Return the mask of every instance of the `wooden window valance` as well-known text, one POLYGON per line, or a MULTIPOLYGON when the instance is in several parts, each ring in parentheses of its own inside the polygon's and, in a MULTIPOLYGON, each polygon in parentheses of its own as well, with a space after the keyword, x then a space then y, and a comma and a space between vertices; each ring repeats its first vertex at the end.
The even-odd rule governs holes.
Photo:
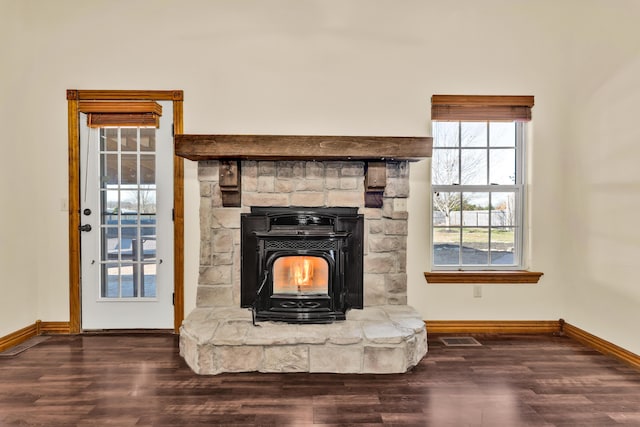
POLYGON ((489 96, 467 95, 433 95, 431 100, 432 102, 431 119, 442 121, 531 121, 531 110, 534 104, 534 96, 489 96))
POLYGON ((124 126, 141 127, 159 127, 159 119, 162 114, 162 106, 154 101, 79 101, 78 107, 80 112, 87 114, 87 126, 94 128, 111 126, 126 127, 124 126))

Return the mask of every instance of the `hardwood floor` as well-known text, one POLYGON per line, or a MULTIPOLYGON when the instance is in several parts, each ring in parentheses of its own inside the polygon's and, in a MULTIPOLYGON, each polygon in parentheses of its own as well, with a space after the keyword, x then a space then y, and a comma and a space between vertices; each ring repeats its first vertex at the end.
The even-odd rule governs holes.
POLYGON ((427 357, 409 373, 401 375, 269 374, 250 373, 199 377, 190 371, 178 354, 176 336, 131 334, 99 336, 55 336, 12 358, 0 358, 0 425, 94 426, 99 425, 130 426, 170 425, 179 426, 214 425, 272 425, 276 426, 335 425, 379 426, 384 425, 465 426, 580 426, 640 425, 640 372, 564 337, 527 336, 477 337, 483 346, 462 348, 446 347, 432 337, 427 357))

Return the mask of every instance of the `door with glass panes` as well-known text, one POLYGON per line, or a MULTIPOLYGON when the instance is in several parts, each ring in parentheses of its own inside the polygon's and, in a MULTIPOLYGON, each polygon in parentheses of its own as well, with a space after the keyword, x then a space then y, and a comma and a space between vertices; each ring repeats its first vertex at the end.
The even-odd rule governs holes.
POLYGON ((108 127, 88 128, 85 114, 80 116, 81 178, 81 254, 82 330, 109 329, 158 329, 173 328, 173 232, 172 211, 173 205, 172 102, 160 102, 163 109, 159 127, 108 127))

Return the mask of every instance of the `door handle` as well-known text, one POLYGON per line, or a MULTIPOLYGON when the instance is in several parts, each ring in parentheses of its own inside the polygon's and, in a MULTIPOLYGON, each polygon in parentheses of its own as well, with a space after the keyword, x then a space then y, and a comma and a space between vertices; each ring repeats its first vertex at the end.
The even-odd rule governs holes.
POLYGON ((92 230, 92 228, 90 224, 87 224, 79 226, 79 230, 84 232, 88 232, 92 230))

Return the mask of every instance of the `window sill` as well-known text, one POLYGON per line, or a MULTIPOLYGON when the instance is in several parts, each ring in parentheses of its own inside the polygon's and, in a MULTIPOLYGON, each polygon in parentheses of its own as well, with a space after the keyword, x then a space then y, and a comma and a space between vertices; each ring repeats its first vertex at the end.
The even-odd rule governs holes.
POLYGON ((424 273, 427 283, 450 284, 454 283, 469 284, 536 284, 544 273, 519 270, 514 271, 510 270, 502 270, 500 271, 448 271, 426 272, 424 273))

